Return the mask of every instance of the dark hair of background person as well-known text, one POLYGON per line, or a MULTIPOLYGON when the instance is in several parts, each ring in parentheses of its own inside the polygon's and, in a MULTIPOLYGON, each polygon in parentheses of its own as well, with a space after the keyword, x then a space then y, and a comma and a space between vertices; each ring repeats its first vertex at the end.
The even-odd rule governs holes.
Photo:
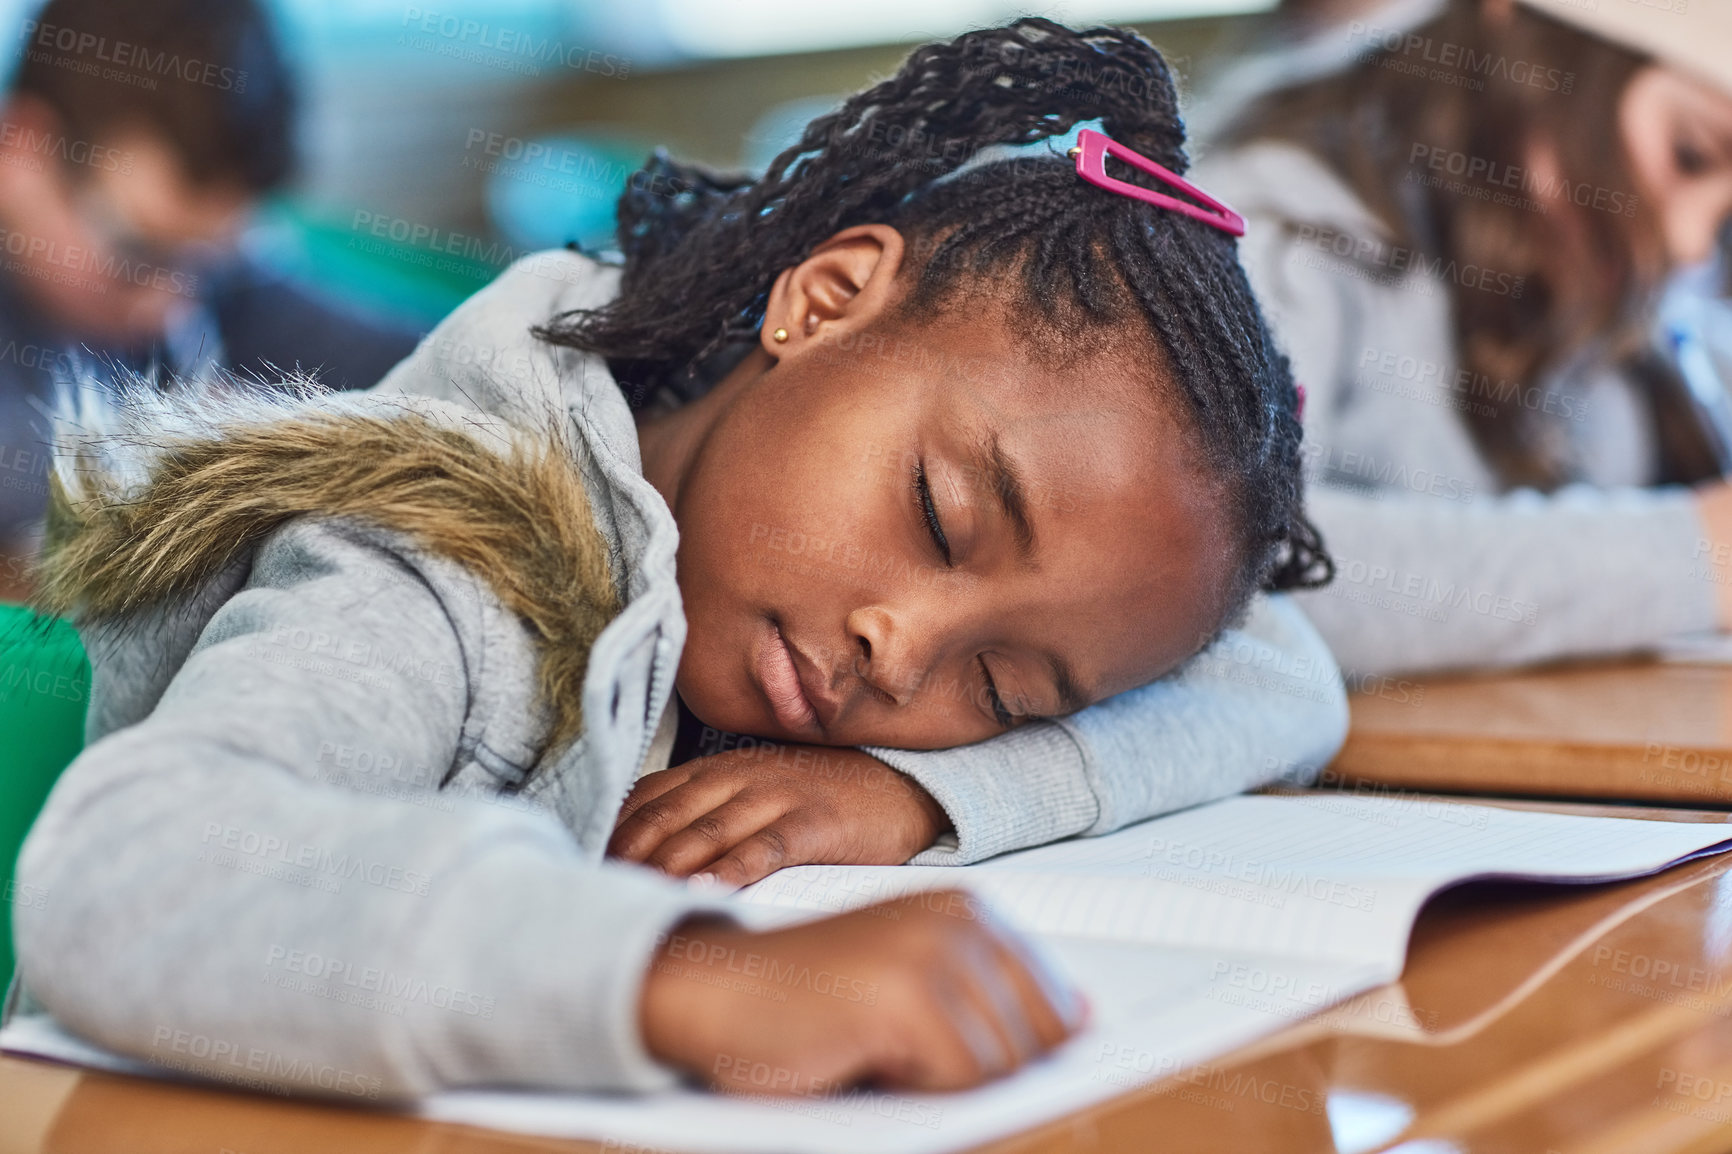
MULTIPOLYGON (((1543 373, 1598 340, 1612 358, 1636 357, 1645 343, 1645 316, 1668 267, 1658 223, 1640 197, 1617 132, 1620 95, 1646 58, 1520 5, 1496 27, 1482 17, 1480 0, 1454 0, 1444 13, 1412 34, 1454 47, 1461 59, 1520 61, 1571 78, 1568 94, 1513 79, 1510 67, 1463 73, 1485 79, 1482 91, 1402 70, 1400 52, 1375 46, 1350 70, 1269 94, 1243 111, 1222 137, 1224 146, 1274 140, 1300 146, 1323 160, 1392 231, 1394 243, 1424 254, 1524 278, 1521 297, 1492 293, 1453 278, 1448 287, 1462 367, 1493 381, 1535 386, 1543 373), (1412 181, 1415 144, 1486 161, 1504 171, 1531 171, 1535 145, 1553 150, 1563 180, 1637 199, 1631 216, 1578 205, 1569 196, 1549 201, 1543 213, 1412 181)), ((1570 479, 1540 430, 1540 414, 1494 388, 1462 414, 1478 449, 1505 484, 1552 490, 1570 479)), ((1689 419, 1675 391, 1648 387, 1665 455, 1688 454, 1689 419)), ((1668 462, 1669 481, 1692 469, 1668 462)))
POLYGON ((132 72, 155 83, 146 86, 86 74, 61 60, 82 58, 25 43, 12 92, 41 99, 60 117, 66 137, 97 142, 129 129, 143 129, 165 140, 182 161, 187 177, 200 186, 231 180, 258 194, 282 184, 293 170, 297 92, 267 13, 258 0, 51 0, 33 18, 39 24, 103 38, 109 46, 127 43, 132 72), (208 82, 203 68, 177 75, 166 63, 174 58, 216 66, 208 82))
POLYGON ((1100 117, 1106 135, 1179 173, 1188 166, 1172 76, 1159 52, 1133 32, 1112 28, 1075 31, 1045 19, 1026 19, 916 49, 896 74, 813 121, 761 178, 724 177, 654 154, 620 201, 618 241, 625 260, 621 294, 603 308, 564 314, 536 331, 545 339, 607 356, 636 405, 663 386, 688 396, 710 377, 703 365, 756 338, 775 277, 840 230, 862 223, 886 223, 904 233, 911 281, 897 318, 915 323, 954 307, 1010 324, 1043 363, 1080 366, 1093 351, 1123 351, 1179 396, 1174 410, 1193 433, 1204 465, 1228 495, 1242 560, 1228 603, 1236 611, 1255 588, 1284 589, 1323 585, 1334 568, 1304 510, 1296 391, 1287 362, 1275 346, 1240 266, 1234 238, 1216 228, 1085 183, 1063 153, 1031 153, 980 165, 941 181, 988 144, 1031 144, 1100 117))

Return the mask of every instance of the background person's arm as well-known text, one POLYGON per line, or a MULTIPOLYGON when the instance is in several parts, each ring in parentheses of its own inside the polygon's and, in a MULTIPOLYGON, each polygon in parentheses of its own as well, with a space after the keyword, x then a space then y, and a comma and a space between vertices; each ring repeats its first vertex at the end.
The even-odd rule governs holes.
POLYGON ((1723 623, 1715 598, 1732 567, 1715 567, 1696 495, 1684 489, 1608 490, 1574 487, 1549 496, 1526 492, 1461 505, 1398 495, 1364 495, 1318 487, 1311 492, 1311 510, 1338 565, 1334 583, 1298 599, 1351 675, 1511 665, 1569 657, 1614 655, 1647 649, 1680 634, 1714 629, 1723 623))

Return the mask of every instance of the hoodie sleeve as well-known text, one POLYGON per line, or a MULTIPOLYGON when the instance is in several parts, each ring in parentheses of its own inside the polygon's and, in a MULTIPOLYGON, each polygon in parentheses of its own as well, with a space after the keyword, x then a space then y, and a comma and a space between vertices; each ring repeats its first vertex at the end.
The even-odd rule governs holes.
POLYGON ((635 1020, 638 991, 658 936, 697 908, 682 889, 640 870, 586 861, 569 832, 553 818, 502 793, 454 796, 438 787, 452 770, 487 758, 474 730, 481 652, 461 623, 474 613, 475 587, 457 588, 443 562, 413 559, 330 523, 294 523, 265 542, 247 585, 220 608, 150 715, 93 743, 63 775, 22 850, 18 876, 48 898, 13 911, 23 984, 61 1023, 95 1042, 147 1062, 248 1087, 380 1099, 485 1083, 569 1089, 649 1089, 674 1081, 643 1049, 635 1020))
POLYGON ((1529 490, 1461 507, 1420 498, 1382 497, 1323 489, 1312 493, 1312 513, 1337 560, 1338 576, 1330 586, 1302 594, 1303 604, 1354 677, 1482 666, 1508 666, 1569 657, 1608 656, 1650 649, 1668 638, 1716 629, 1715 568, 1704 559, 1712 551, 1692 496, 1686 489, 1601 490, 1578 486, 1545 497, 1529 490))
POLYGON ((914 864, 964 864, 1076 834, 1097 835, 1157 815, 1281 780, 1307 780, 1333 757, 1346 737, 1347 704, 1339 670, 1320 637, 1289 598, 1259 597, 1244 627, 1229 632, 1181 670, 1153 684, 1117 696, 1064 719, 1027 725, 987 741, 950 750, 913 751, 872 748, 867 752, 918 781, 943 807, 956 829, 954 844, 941 844, 914 858, 914 864))

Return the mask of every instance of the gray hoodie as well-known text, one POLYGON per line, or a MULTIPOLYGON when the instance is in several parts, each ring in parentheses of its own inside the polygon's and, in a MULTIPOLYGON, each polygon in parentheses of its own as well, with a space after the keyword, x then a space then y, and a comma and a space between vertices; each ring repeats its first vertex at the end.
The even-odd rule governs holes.
MULTIPOLYGON (((570 749, 537 765, 547 720, 535 710, 533 639, 474 574, 367 524, 325 518, 293 521, 196 594, 121 628, 86 629, 94 676, 88 747, 59 782, 20 855, 19 882, 47 898, 13 912, 25 1005, 120 1053, 242 1085, 379 1098, 481 1084, 584 1088, 654 1089, 674 1076, 645 1053, 636 1026, 637 991, 658 934, 709 903, 658 874, 601 860, 617 808, 636 774, 665 764, 670 694, 685 629, 674 568, 676 524, 642 472, 633 416, 600 359, 533 340, 526 327, 561 310, 598 305, 616 291, 617 271, 556 251, 523 259, 447 319, 368 396, 320 402, 383 411, 404 406, 492 437, 530 426, 552 403, 571 416, 572 444, 626 605, 593 646, 583 691, 585 733, 570 749)), ((946 808, 958 835, 921 859, 957 863, 1074 834, 1095 832, 1320 767, 1344 739, 1346 712, 1338 671, 1314 632, 1288 601, 1274 597, 1181 673, 1069 717, 952 751, 873 751, 920 781, 946 808)))

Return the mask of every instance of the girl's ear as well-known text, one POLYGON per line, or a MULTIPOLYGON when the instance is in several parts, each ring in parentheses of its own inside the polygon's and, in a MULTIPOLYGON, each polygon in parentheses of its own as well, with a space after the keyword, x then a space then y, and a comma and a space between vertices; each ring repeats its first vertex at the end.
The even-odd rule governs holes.
POLYGON ((844 332, 861 332, 879 318, 894 300, 896 279, 906 250, 900 232, 886 225, 863 225, 844 230, 822 243, 800 264, 782 271, 772 288, 760 332, 760 345, 773 357, 780 361, 844 332))

